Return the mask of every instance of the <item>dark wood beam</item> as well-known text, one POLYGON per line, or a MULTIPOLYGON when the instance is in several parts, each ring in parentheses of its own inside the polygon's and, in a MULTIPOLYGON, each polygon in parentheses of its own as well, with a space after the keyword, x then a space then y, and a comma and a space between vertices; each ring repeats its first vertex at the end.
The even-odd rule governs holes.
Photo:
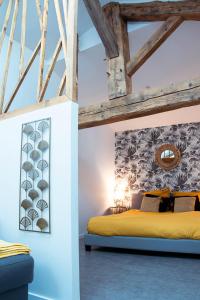
POLYGON ((169 17, 161 26, 150 38, 131 60, 131 61, 127 63, 127 72, 129 76, 132 76, 148 59, 164 42, 179 26, 183 21, 183 18, 174 16, 175 17, 169 17))
POLYGON ((106 16, 109 23, 115 34, 119 52, 119 56, 115 58, 109 59, 107 61, 108 88, 109 99, 115 99, 126 95, 132 93, 132 82, 131 78, 127 73, 126 66, 130 58, 130 53, 129 40, 127 28, 127 22, 121 18, 120 13, 120 4, 116 4, 104 10, 106 16))
POLYGON ((85 107, 79 109, 79 127, 80 129, 92 127, 126 120, 150 115, 177 109, 179 108, 192 106, 200 104, 200 78, 188 81, 174 85, 170 85, 169 87, 162 89, 156 89, 146 90, 142 93, 138 94, 133 94, 117 99, 114 101, 106 101, 99 104, 89 106, 85 107))
POLYGON ((93 22, 100 37, 105 48, 106 52, 108 58, 113 58, 118 56, 119 55, 118 48, 115 35, 103 11, 100 3, 99 0, 83 0, 90 16, 93 22))
POLYGON ((200 20, 200 0, 192 0, 190 1, 182 1, 168 2, 156 1, 144 3, 132 4, 121 4, 120 7, 121 15, 129 21, 164 21, 172 16, 182 16, 186 20, 200 20))

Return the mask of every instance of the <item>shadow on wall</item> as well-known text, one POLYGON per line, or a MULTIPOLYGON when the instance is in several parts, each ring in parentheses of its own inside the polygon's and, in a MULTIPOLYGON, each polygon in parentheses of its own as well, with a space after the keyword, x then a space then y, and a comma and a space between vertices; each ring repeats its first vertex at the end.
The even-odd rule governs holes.
POLYGON ((112 205, 112 201, 114 184, 114 134, 109 126, 104 126, 100 127, 79 131, 79 212, 80 234, 82 234, 86 231, 88 219, 93 216, 104 214, 108 208, 112 205))

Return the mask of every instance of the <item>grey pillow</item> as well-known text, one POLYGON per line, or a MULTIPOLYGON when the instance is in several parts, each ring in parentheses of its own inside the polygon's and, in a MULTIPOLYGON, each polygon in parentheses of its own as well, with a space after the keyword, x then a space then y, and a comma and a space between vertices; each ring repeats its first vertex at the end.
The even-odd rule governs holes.
POLYGON ((174 212, 181 212, 194 211, 195 209, 195 207, 196 197, 177 197, 179 198, 175 198, 174 208, 174 212))
POLYGON ((141 211, 148 212, 159 212, 160 201, 161 201, 160 197, 150 197, 144 196, 142 200, 141 209, 141 211))
POLYGON ((141 205, 143 197, 143 193, 140 191, 136 193, 133 193, 132 196, 132 209, 140 209, 141 207, 141 205))

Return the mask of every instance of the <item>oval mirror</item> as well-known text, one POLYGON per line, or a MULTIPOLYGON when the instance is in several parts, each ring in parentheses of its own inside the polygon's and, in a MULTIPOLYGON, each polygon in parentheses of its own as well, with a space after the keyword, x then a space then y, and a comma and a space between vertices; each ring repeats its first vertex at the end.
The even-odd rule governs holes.
POLYGON ((163 169, 168 170, 170 170, 176 167, 177 167, 180 162, 181 156, 180 151, 174 145, 170 144, 166 144, 161 146, 156 150, 155 159, 156 163, 163 169))

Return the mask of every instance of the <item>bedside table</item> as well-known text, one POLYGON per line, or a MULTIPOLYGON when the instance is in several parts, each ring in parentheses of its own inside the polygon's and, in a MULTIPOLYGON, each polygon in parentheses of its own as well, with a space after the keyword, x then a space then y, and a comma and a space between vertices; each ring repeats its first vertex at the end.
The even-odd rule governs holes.
POLYGON ((116 206, 118 207, 110 207, 110 213, 113 214, 119 214, 124 212, 128 210, 128 208, 126 207, 120 206, 116 206))

